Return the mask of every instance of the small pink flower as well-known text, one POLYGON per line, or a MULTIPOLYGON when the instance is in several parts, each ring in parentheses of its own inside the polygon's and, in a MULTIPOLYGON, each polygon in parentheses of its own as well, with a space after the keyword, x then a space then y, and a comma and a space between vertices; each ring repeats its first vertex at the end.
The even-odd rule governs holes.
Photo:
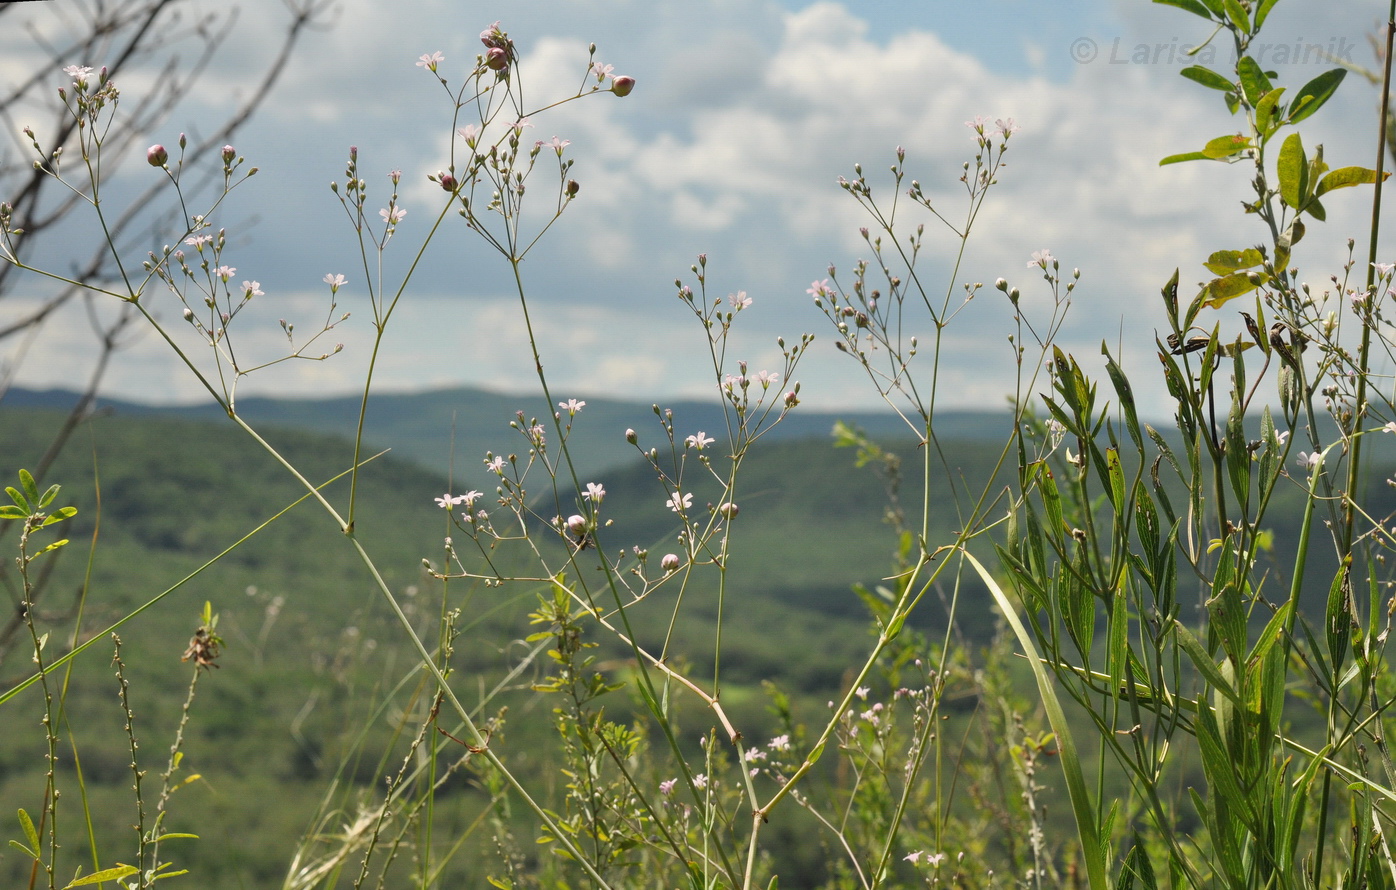
POLYGON ((264 296, 264 292, 260 288, 260 283, 256 281, 243 281, 242 283, 244 290, 245 296, 249 298, 257 296, 264 296))
POLYGON ((818 280, 813 282, 806 292, 817 299, 823 296, 828 296, 832 294, 832 290, 830 289, 828 279, 818 280))
POLYGON ((1032 252, 1031 258, 1026 265, 1029 268, 1037 267, 1045 270, 1049 264, 1055 263, 1055 259, 1052 255, 1049 249, 1044 249, 1032 252))
POLYGON ((214 274, 221 279, 225 283, 230 280, 236 271, 235 267, 223 265, 216 268, 214 274))
POLYGON ((586 486, 586 490, 582 495, 583 498, 588 500, 595 504, 601 503, 606 493, 604 488, 600 483, 589 482, 586 486))
POLYGON ((999 119, 995 121, 996 129, 999 135, 1005 138, 1005 139, 1021 129, 1015 122, 1013 118, 1010 117, 1006 119, 999 119))
POLYGON ((325 275, 322 280, 331 286, 332 293, 337 292, 338 289, 346 284, 347 280, 343 274, 337 274, 331 273, 325 275))
POLYGON ((614 65, 607 65, 597 62, 592 65, 591 71, 595 76, 599 82, 604 80, 608 75, 609 77, 614 69, 614 65))
POLYGON ((405 217, 406 213, 405 209, 398 207, 392 207, 391 209, 387 208, 380 209, 379 213, 384 222, 390 225, 394 225, 399 222, 405 217))
POLYGON ((437 505, 442 508, 449 509, 453 506, 462 502, 465 498, 458 496, 453 496, 448 492, 442 496, 435 498, 437 505))
POLYGON ((677 778, 666 780, 661 782, 659 788, 662 795, 667 795, 671 794, 677 782, 677 778))
POLYGON ((558 403, 558 407, 568 412, 569 416, 575 416, 587 403, 583 400, 578 400, 573 398, 563 402, 558 403))
POLYGON ((748 297, 746 291, 740 291, 736 293, 728 295, 728 299, 731 305, 738 311, 739 311, 752 305, 752 299, 748 297))
POLYGON ((694 448, 701 451, 708 445, 712 444, 715 440, 711 437, 707 437, 703 431, 699 431, 696 435, 690 435, 685 438, 685 446, 694 448))
POLYGON ((456 132, 459 134, 469 147, 474 148, 476 145, 481 134, 481 129, 473 124, 458 128, 456 132))
POLYGON ((422 67, 432 72, 436 72, 438 64, 446 60, 440 51, 435 51, 430 54, 422 54, 416 64, 418 67, 422 67))

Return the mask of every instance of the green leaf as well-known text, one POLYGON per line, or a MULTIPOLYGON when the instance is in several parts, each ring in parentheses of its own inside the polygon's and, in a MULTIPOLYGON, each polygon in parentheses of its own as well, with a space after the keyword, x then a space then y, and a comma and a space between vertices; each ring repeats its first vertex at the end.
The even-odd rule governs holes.
POLYGON ((17 507, 24 511, 25 516, 34 511, 30 503, 19 490, 11 486, 7 486, 5 490, 17 507))
POLYGON ((1317 76, 1302 87, 1289 105, 1288 123, 1296 123, 1310 116, 1322 107, 1334 93, 1346 75, 1346 70, 1340 68, 1331 70, 1317 76))
POLYGON ((28 857, 36 860, 40 858, 39 854, 25 846, 18 841, 11 839, 8 841, 9 845, 25 853, 28 857))
POLYGON ((1204 266, 1215 274, 1221 276, 1240 270, 1253 268, 1262 265, 1264 261, 1264 257, 1258 249, 1251 248, 1244 250, 1223 250, 1217 251, 1210 255, 1204 266))
POLYGON ((120 864, 114 867, 102 870, 82 878, 76 879, 65 886, 64 890, 69 888, 119 880, 139 872, 139 867, 120 864))
POLYGON ((1183 162, 1199 160, 1213 160, 1210 156, 1203 152, 1198 151, 1178 154, 1167 156, 1159 161, 1159 166, 1163 166, 1183 162))
POLYGON ((1115 890, 1134 890, 1137 880, 1140 890, 1157 890, 1157 882, 1141 839, 1136 835, 1134 842, 1123 864, 1115 886, 1115 890))
POLYGON ((1214 159, 1221 159, 1231 157, 1251 147, 1250 138, 1238 133, 1221 136, 1208 141, 1201 152, 1204 157, 1214 159))
POLYGON ((1269 13, 1279 0, 1261 0, 1254 14, 1254 29, 1256 33, 1260 31, 1269 13))
POLYGON ((1198 639, 1178 620, 1174 618, 1173 627, 1179 643, 1207 682, 1236 704, 1241 705, 1241 699, 1231 683, 1227 681, 1216 664, 1208 654, 1198 639))
POLYGON ((1328 649, 1334 676, 1338 674, 1348 653, 1348 646, 1351 629, 1351 616, 1350 560, 1345 560, 1331 584, 1325 612, 1325 623, 1328 649))
MULTIPOLYGON (((1252 107, 1256 107, 1264 95, 1274 88, 1255 59, 1249 56, 1243 56, 1237 64, 1238 76, 1247 101, 1252 107)), ((1228 14, 1234 4, 1239 10, 1239 4, 1232 0, 1228 0, 1228 14)), ((1243 10, 1241 14, 1244 18, 1245 14, 1243 10)))
POLYGON ((1296 132, 1291 134, 1284 140, 1278 157, 1277 168, 1281 198, 1290 208, 1298 208, 1307 192, 1307 162, 1304 152, 1300 135, 1296 132))
POLYGON ((1099 841, 1095 818, 1096 808, 1090 797, 1069 723, 1033 641, 1001 587, 972 553, 962 548, 961 553, 976 571, 988 588, 1023 649, 1028 663, 1034 674, 1040 696, 1058 743, 1059 761, 1062 767, 1081 845, 1081 855, 1085 860, 1089 885, 1094 890, 1107 890, 1108 882, 1105 860, 1099 841))
MULTIPOLYGON (((1239 272, 1214 279, 1205 286, 1205 292, 1208 298, 1203 302, 1210 308, 1218 308, 1236 297, 1255 289, 1259 285, 1251 280, 1251 272, 1239 272)), ((1262 282, 1265 276, 1260 276, 1262 282)))
POLYGON ((24 490, 30 502, 36 504, 40 501, 40 497, 35 480, 31 474, 25 469, 19 469, 19 477, 24 490))
POLYGON ((1180 74, 1185 77, 1207 87, 1225 92, 1236 89, 1236 84, 1226 79, 1223 75, 1202 66, 1197 65, 1181 69, 1180 74))
POLYGON ((1273 89, 1267 92, 1256 105, 1256 126, 1262 137, 1262 142, 1269 138, 1274 128, 1277 107, 1280 99, 1286 90, 1282 87, 1273 89))
POLYGON ((1207 7, 1197 0, 1153 0, 1154 3, 1173 6, 1210 20, 1212 17, 1207 7))
MULTIPOLYGON (((1245 13, 1245 7, 1241 5, 1240 0, 1224 0, 1223 6, 1226 10, 1226 17, 1243 33, 1251 33, 1251 17, 1245 13)), ((1246 55, 1241 62, 1255 64, 1255 60, 1246 55)), ((1244 73, 1240 77, 1245 78, 1244 73)), ((1254 66, 1258 68, 1262 66, 1254 66)))
MULTIPOLYGON (((1361 167, 1352 166, 1335 169, 1323 176, 1316 187, 1314 193, 1315 198, 1335 189, 1376 183, 1378 179, 1377 171, 1361 167)), ((1390 176, 1390 172, 1384 172, 1380 175, 1383 181, 1390 176)))
POLYGON ((31 847, 33 848, 36 858, 41 845, 39 837, 32 820, 28 813, 22 808, 18 808, 18 817, 24 834, 31 847))

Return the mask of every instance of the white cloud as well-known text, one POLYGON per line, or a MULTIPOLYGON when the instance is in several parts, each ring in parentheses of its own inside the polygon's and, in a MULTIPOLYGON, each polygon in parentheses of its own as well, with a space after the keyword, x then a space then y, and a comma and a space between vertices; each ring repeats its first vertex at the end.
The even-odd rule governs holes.
MULTIPOLYGON (((906 147, 908 172, 956 226, 966 211, 960 164, 973 160, 976 143, 962 122, 978 114, 1017 119, 1006 167, 975 223, 975 234, 955 280, 949 278, 957 240, 935 218, 900 199, 899 223, 928 225, 920 271, 933 295, 958 294, 960 283, 1007 277, 1037 301, 1044 286, 1023 268, 1029 252, 1045 247, 1084 275, 1063 337, 1085 363, 1103 340, 1118 341, 1141 373, 1152 373, 1153 331, 1162 322, 1158 289, 1176 266, 1187 283, 1206 275, 1199 262, 1214 248, 1247 246, 1264 233, 1238 210, 1249 178, 1241 168, 1212 163, 1158 167, 1157 160, 1236 127, 1215 94, 1179 78, 1174 64, 1121 64, 1109 51, 1164 36, 1181 44, 1206 36, 1204 24, 1177 10, 1120 1, 1072 25, 1104 54, 1049 77, 1069 51, 1059 9, 1024 14, 975 47, 932 30, 870 28, 856 6, 823 1, 789 12, 772 3, 636 3, 519 3, 504 24, 520 44, 530 106, 562 98, 583 82, 588 39, 597 39, 597 58, 640 81, 632 96, 598 95, 539 114, 528 139, 566 138, 581 193, 524 268, 550 372, 567 373, 570 384, 621 397, 703 392, 701 345, 672 290, 699 252, 707 252, 713 293, 747 289, 758 304, 743 320, 741 350, 768 358, 775 335, 822 334, 802 373, 807 404, 867 404, 867 391, 845 358, 834 353, 803 289, 832 262, 845 274, 868 249, 856 232, 869 218, 833 181, 860 162, 878 201, 891 200, 893 147, 906 147), (1007 46, 1029 47, 1026 66, 998 64, 1007 46)), ((409 211, 384 267, 404 270, 446 198, 425 176, 446 167, 453 109, 447 94, 414 61, 437 48, 448 58, 441 70, 455 85, 481 48, 475 33, 489 22, 460 24, 456 6, 435 0, 406 9, 356 0, 346 5, 331 39, 305 45, 262 123, 240 139, 238 148, 265 171, 229 208, 243 219, 261 204, 263 216, 239 265, 255 269, 269 293, 307 286, 306 269, 353 268, 358 264, 326 182, 342 177, 346 146, 358 144, 376 208, 386 201, 386 170, 403 168, 402 201, 409 211)), ((435 245, 418 268, 391 335, 383 380, 393 388, 462 382, 518 388, 531 374, 514 298, 500 297, 512 279, 499 259, 448 213, 435 245)), ((946 404, 994 405, 1012 387, 1007 301, 989 287, 947 332, 946 404)), ((1353 132, 1372 118, 1373 97, 1352 77, 1332 106, 1314 119, 1312 131, 1342 163, 1367 163, 1366 137, 1353 132)), ((1341 262, 1341 239, 1362 229, 1357 190, 1334 198, 1327 226, 1311 230, 1312 257, 1341 262)), ((240 50, 264 59, 256 33, 277 21, 279 3, 250 3, 246 31, 216 69, 226 84, 237 85, 240 50)), ((1330 40, 1332 13, 1312 6, 1279 6, 1270 26, 1280 35, 1330 40)), ((352 388, 351 362, 295 366, 283 390, 352 388)), ((111 378, 122 394, 140 395, 139 373, 158 361, 147 356, 111 378)), ((557 185, 544 176, 546 152, 529 194, 548 204, 557 185)), ((1280 76, 1296 84, 1321 67, 1289 66, 1280 76)), ((30 362, 27 383, 55 372, 30 362)), ((1158 409, 1158 389, 1140 388, 1158 409)))

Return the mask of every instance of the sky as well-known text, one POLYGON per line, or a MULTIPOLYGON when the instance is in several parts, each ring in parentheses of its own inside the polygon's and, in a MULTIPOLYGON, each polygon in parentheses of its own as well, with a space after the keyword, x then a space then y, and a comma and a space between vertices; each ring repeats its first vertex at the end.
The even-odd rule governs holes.
MULTIPOLYGON (((1026 262, 1042 248, 1082 274, 1058 342, 1097 371, 1103 341, 1134 374, 1145 414, 1166 414, 1153 337, 1164 321, 1159 289, 1177 267, 1185 285, 1210 277, 1200 264, 1213 249, 1249 247, 1262 239, 1258 221, 1239 212, 1248 188, 1246 170, 1215 162, 1158 166, 1162 156, 1191 150, 1238 127, 1217 94, 1180 77, 1185 48, 1207 38, 1208 23, 1179 9, 1134 0, 851 2, 776 0, 425 2, 398 4, 342 0, 326 27, 305 39, 270 101, 235 146, 260 173, 230 196, 213 219, 230 233, 224 262, 265 291, 234 324, 244 359, 261 362, 285 351, 279 318, 309 332, 328 309, 327 272, 346 276, 336 308, 352 315, 326 338, 346 347, 329 361, 278 364, 240 380, 238 395, 331 396, 359 389, 371 344, 368 279, 352 230, 328 183, 342 180, 349 145, 356 145, 372 218, 388 202, 390 170, 402 170, 398 205, 408 211, 382 258, 382 282, 392 289, 413 262, 447 196, 425 177, 447 166, 453 106, 418 57, 439 50, 441 76, 458 86, 482 49, 478 34, 498 18, 516 44, 530 105, 577 90, 594 41, 596 60, 637 81, 631 96, 598 95, 532 116, 528 140, 564 139, 581 192, 522 267, 531 318, 555 396, 660 400, 716 394, 703 326, 675 296, 675 278, 693 284, 689 266, 705 253, 710 297, 745 291, 753 303, 737 317, 726 355, 757 369, 779 369, 777 338, 817 337, 797 372, 803 403, 825 409, 878 407, 878 395, 856 364, 833 348, 834 334, 806 291, 834 265, 842 282, 869 250, 857 231, 870 219, 836 183, 860 162, 877 199, 891 199, 893 151, 905 148, 907 173, 952 220, 967 207, 959 175, 977 148, 966 120, 1011 118, 1019 128, 954 275, 958 238, 930 215, 901 201, 905 232, 927 225, 918 274, 939 297, 977 281, 986 284, 944 330, 939 405, 997 409, 1014 389, 1013 308, 991 284, 1001 276, 1023 291, 1022 310, 1040 320, 1051 303, 1048 287, 1026 262)), ((513 392, 534 388, 533 361, 509 267, 449 214, 417 265, 383 343, 376 383, 385 392, 468 385, 513 392)), ((1378 3, 1285 0, 1266 24, 1267 63, 1292 90, 1332 65, 1312 55, 1293 61, 1293 47, 1316 44, 1361 66, 1376 65, 1366 39, 1383 11, 1378 3)), ((273 48, 267 37, 288 17, 281 0, 248 0, 203 83, 146 141, 173 146, 181 129, 196 133, 236 103, 273 48)), ((77 305, 25 344, 0 343, 0 357, 24 386, 81 386, 94 360, 88 318, 77 305)), ((1332 166, 1373 165, 1377 89, 1354 75, 1305 129, 1306 146, 1321 142, 1332 166)), ((160 338, 149 332, 128 342, 107 376, 105 394, 154 402, 198 401, 200 387, 160 338)), ((1295 253, 1305 279, 1321 284, 1344 263, 1346 238, 1364 239, 1370 192, 1355 188, 1326 200, 1329 216, 1295 253)), ((62 25, 51 1, 28 4, 33 33, 10 27, 0 38, 0 87, 17 80, 62 25)), ((44 283, 30 276, 0 303, 0 324, 37 304, 44 283)), ((133 193, 159 171, 130 162, 112 185, 108 201, 133 193)), ((182 338, 179 304, 154 291, 147 304, 182 338)), ((120 84, 130 102, 159 77, 154 65, 120 84)), ((1229 306, 1207 317, 1232 337, 1242 326, 1229 306)), ((929 376, 932 358, 924 348, 913 370, 929 376)), ((1211 67, 1227 72, 1230 48, 1221 48, 1211 67)))

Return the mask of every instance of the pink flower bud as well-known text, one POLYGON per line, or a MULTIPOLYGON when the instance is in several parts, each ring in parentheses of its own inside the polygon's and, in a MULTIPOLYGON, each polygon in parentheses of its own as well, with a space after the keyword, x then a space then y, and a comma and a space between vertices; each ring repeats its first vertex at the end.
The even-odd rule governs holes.
POLYGON ((614 78, 612 84, 612 92, 619 97, 624 97, 628 95, 632 92, 636 82, 634 78, 629 76, 620 76, 614 78))
POLYGON ((587 531, 587 521, 583 516, 574 514, 568 517, 566 524, 568 528, 574 535, 581 536, 587 531))
POLYGON ((574 197, 580 192, 580 184, 575 180, 568 180, 566 187, 566 193, 568 197, 574 197))
POLYGON ((236 152, 233 146, 229 145, 225 145, 221 151, 221 156, 225 164, 230 164, 235 158, 236 152))
POLYGON ((663 556, 661 562, 662 569, 667 573, 671 573, 675 571, 679 568, 680 562, 679 558, 676 554, 670 553, 663 556))
POLYGON ((500 27, 500 22, 496 21, 480 33, 480 41, 487 47, 503 47, 505 44, 505 36, 500 27))
POLYGON ((637 435, 635 429, 627 429, 625 432, 625 440, 630 444, 634 445, 637 441, 637 435))
POLYGON ((454 192, 457 187, 458 183, 454 176, 448 173, 440 173, 438 179, 439 183, 443 189, 448 192, 454 192))
POLYGON ((497 71, 501 71, 508 67, 509 61, 508 52, 505 48, 499 47, 491 47, 485 54, 486 65, 491 69, 497 71))
POLYGON ((730 520, 735 519, 739 512, 738 506, 734 503, 729 502, 725 502, 719 506, 719 513, 726 519, 730 520))
POLYGON ((785 394, 784 401, 786 408, 792 408, 798 405, 800 401, 795 391, 789 391, 785 394))
POLYGON ((168 162, 168 153, 163 145, 157 144, 150 147, 147 151, 147 160, 148 164, 154 167, 162 167, 168 162))

